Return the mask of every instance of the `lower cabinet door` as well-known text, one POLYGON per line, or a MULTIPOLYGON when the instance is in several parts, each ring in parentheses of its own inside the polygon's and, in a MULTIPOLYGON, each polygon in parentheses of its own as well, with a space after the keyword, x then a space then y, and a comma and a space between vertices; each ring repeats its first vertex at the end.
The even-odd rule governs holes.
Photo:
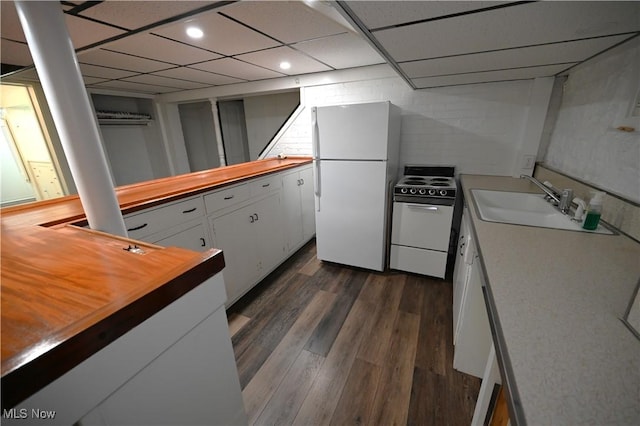
POLYGON ((255 245, 259 272, 258 270, 259 278, 264 277, 282 261, 286 257, 285 249, 283 223, 280 205, 280 194, 274 194, 255 203, 252 206, 258 219, 251 226, 254 232, 253 236, 255 245))
POLYGON ((457 339, 454 351, 453 367, 457 370, 481 378, 483 376, 492 340, 482 288, 481 267, 476 261, 470 268, 466 287, 464 291, 459 322, 457 339))
POLYGON ((223 250, 225 265, 223 272, 224 279, 228 297, 227 305, 232 304, 252 286, 258 275, 258 269, 253 227, 255 220, 253 204, 216 218, 211 221, 212 235, 212 246, 223 250))

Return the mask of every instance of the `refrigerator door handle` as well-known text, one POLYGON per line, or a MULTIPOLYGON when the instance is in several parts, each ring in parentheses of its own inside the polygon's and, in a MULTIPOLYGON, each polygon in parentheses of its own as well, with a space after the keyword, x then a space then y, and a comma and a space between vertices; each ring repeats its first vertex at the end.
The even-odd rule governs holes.
POLYGON ((316 206, 316 211, 320 212, 320 198, 321 192, 320 181, 321 183, 320 174, 320 160, 313 160, 314 170, 314 193, 316 198, 315 202, 316 206))
POLYGON ((312 131, 312 150, 314 159, 319 159, 319 128, 317 120, 317 107, 313 107, 311 111, 312 131))

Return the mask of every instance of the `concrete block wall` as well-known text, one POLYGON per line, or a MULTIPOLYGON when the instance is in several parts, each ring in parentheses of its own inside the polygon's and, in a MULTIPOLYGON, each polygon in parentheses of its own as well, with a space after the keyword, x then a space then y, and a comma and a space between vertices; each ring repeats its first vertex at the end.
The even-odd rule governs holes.
POLYGON ((633 116, 631 112, 640 95, 640 38, 636 38, 572 69, 562 89, 562 100, 544 159, 547 165, 567 175, 588 183, 636 203, 640 203, 640 116, 633 116), (626 132, 616 129, 620 126, 634 127, 636 131, 626 132))
POLYGON ((532 80, 479 84, 423 90, 411 90, 401 78, 391 77, 343 83, 303 87, 303 104, 307 107, 274 146, 268 155, 273 156, 283 153, 289 155, 311 155, 311 135, 310 106, 316 106, 368 102, 388 100, 402 108, 401 163, 446 164, 455 164, 459 173, 506 175, 516 174, 520 170, 523 130, 530 107, 532 80))

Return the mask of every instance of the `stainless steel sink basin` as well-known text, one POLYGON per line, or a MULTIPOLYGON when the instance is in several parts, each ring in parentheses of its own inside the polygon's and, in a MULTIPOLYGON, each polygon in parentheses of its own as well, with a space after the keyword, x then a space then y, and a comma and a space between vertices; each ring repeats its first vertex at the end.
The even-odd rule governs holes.
POLYGON ((563 214, 552 205, 544 199, 544 194, 538 194, 515 192, 472 189, 471 193, 481 219, 486 221, 558 229, 605 234, 612 234, 614 233, 600 224, 595 231, 582 229, 581 223, 571 220, 571 216, 563 214))

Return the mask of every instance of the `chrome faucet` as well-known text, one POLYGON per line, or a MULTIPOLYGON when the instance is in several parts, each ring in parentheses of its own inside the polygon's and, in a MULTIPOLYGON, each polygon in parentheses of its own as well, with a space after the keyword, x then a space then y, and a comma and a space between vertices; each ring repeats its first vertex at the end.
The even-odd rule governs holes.
MULTIPOLYGON (((561 199, 555 191, 540 182, 536 179, 530 176, 521 173, 520 177, 528 180, 533 183, 546 193, 546 195, 554 201, 557 205, 561 204, 561 199)), ((571 198, 569 197, 569 203, 571 202, 571 198)))
POLYGON ((563 214, 568 214, 570 211, 572 201, 573 197, 573 190, 571 189, 564 189, 561 194, 560 201, 558 207, 563 214))

